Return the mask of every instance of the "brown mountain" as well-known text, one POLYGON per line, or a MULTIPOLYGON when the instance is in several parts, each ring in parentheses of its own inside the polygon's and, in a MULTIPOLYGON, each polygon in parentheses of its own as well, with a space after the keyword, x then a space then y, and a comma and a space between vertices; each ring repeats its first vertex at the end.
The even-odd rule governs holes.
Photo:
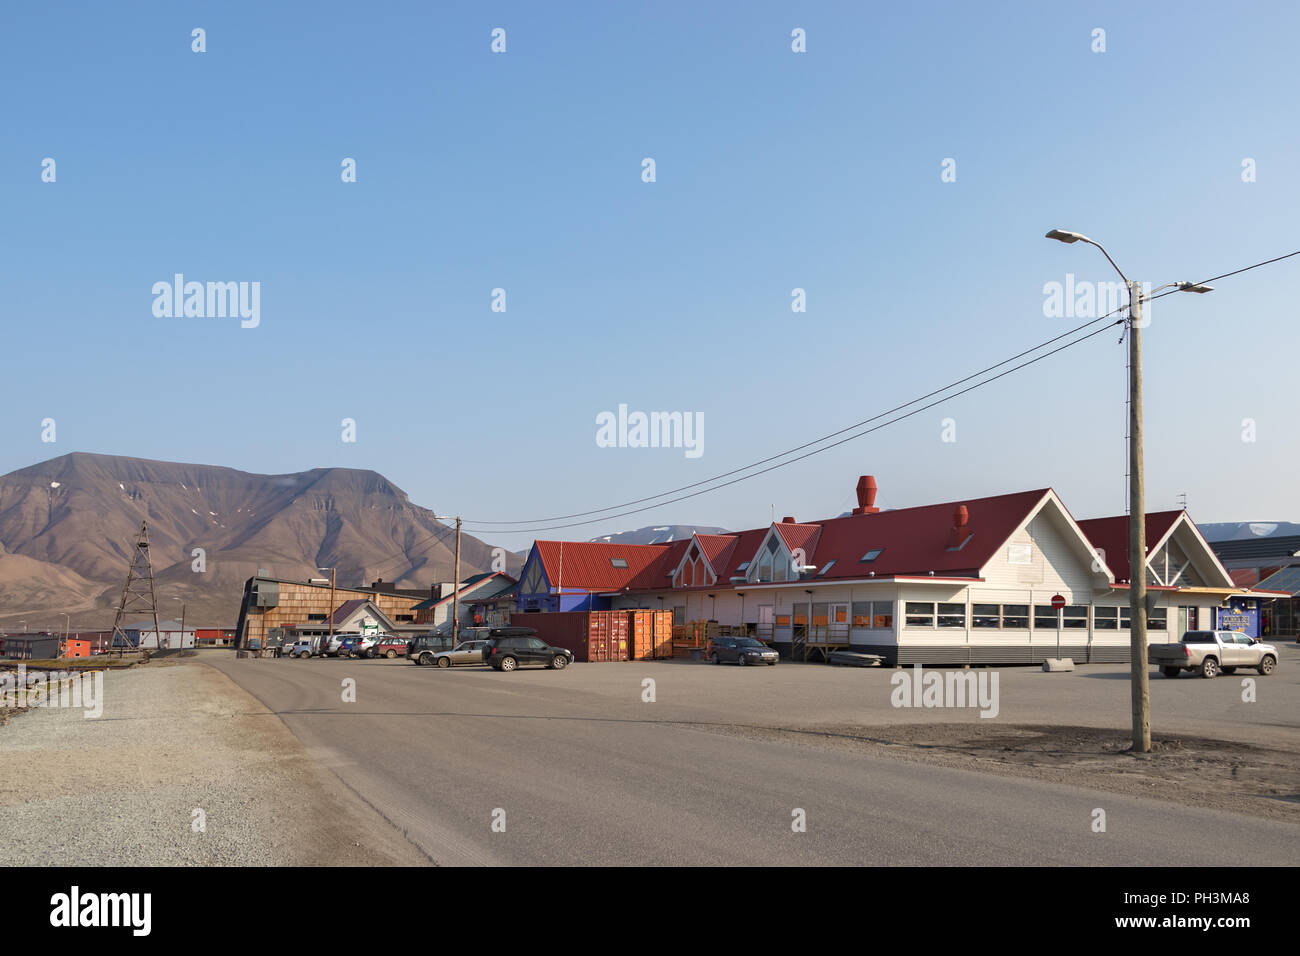
MULTIPOLYGON (((404 587, 424 587, 453 578, 454 531, 434 519, 434 512, 410 503, 407 494, 374 471, 327 467, 288 475, 258 475, 218 466, 176 463, 75 452, 0 476, 0 625, 14 630, 24 619, 31 630, 62 626, 67 611, 74 627, 110 627, 140 524, 147 519, 160 616, 175 619, 187 605, 187 623, 212 626, 235 624, 244 581, 260 569, 280 578, 301 579, 320 575, 316 568, 336 566, 339 585, 368 584, 379 577, 404 587), (195 548, 205 551, 206 571, 193 571, 195 548)), ((462 576, 490 569, 493 547, 469 535, 461 535, 462 576)), ((506 553, 507 569, 516 573, 521 562, 514 553, 506 553)))

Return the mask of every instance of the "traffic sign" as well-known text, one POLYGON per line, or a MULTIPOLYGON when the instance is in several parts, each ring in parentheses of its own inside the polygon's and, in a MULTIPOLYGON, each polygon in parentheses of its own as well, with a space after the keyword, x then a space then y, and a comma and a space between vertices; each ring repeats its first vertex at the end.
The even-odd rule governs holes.
POLYGON ((1051 600, 1051 605, 1055 610, 1059 611, 1065 607, 1066 603, 1066 599, 1060 594, 1055 594, 1051 600))

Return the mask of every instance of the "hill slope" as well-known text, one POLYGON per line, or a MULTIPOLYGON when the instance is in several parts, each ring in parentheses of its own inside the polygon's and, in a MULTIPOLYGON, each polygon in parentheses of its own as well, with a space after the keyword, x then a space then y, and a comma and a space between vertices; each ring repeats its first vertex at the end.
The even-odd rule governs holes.
MULTIPOLYGON (((140 522, 147 519, 161 615, 177 618, 185 601, 188 621, 203 625, 234 624, 243 581, 261 568, 276 576, 298 580, 320 575, 316 568, 336 566, 339 585, 367 584, 380 577, 404 587, 423 587, 452 578, 454 534, 383 476, 368 470, 326 468, 285 475, 257 475, 228 468, 75 452, 0 476, 0 620, 12 628, 23 617, 33 629, 62 624, 61 612, 71 612, 73 626, 110 626, 140 522), (192 570, 196 547, 205 551, 206 571, 192 570)), ((472 536, 462 535, 462 576, 490 568, 493 548, 472 536)), ((507 570, 518 571, 519 558, 507 552, 507 570)))

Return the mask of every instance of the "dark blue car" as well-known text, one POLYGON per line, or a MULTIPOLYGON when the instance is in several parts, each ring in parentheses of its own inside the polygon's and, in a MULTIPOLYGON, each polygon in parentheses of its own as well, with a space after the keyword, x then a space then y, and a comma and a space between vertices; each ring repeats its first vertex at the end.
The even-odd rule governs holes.
POLYGON ((359 650, 360 637, 348 637, 343 640, 338 651, 338 656, 352 658, 358 656, 359 650))

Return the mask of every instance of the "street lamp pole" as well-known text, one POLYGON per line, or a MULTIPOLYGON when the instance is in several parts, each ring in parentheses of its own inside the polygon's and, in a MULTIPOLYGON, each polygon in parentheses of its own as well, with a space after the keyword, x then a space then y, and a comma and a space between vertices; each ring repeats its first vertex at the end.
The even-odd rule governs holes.
MULTIPOLYGON (((1145 754, 1151 750, 1150 725, 1149 670, 1147 665, 1146 546, 1144 494, 1141 328, 1143 298, 1139 282, 1129 280, 1101 244, 1078 233, 1052 229, 1045 237, 1068 243, 1082 241, 1099 249, 1122 279, 1128 293, 1129 305, 1126 326, 1129 339, 1129 479, 1130 653, 1132 729, 1132 750, 1145 754)), ((1201 293, 1212 291, 1212 287, 1186 282, 1172 283, 1178 290, 1201 293)))

